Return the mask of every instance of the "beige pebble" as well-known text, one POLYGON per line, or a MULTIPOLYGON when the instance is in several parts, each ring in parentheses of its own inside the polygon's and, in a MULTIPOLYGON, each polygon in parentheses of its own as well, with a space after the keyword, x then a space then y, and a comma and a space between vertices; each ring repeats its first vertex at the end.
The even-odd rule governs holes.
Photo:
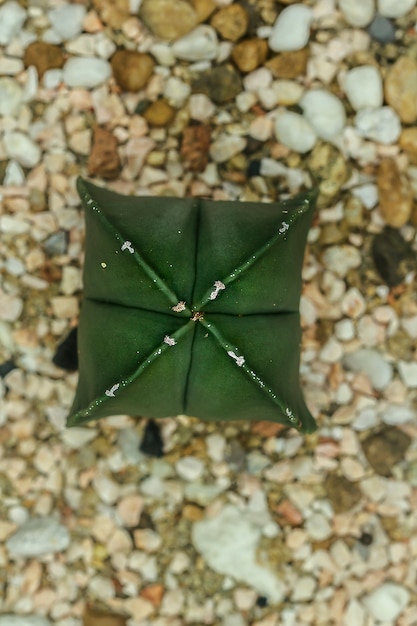
POLYGON ((130 614, 134 616, 135 621, 142 621, 149 617, 154 612, 155 608, 151 602, 141 597, 135 598, 129 598, 124 601, 124 607, 130 614))
POLYGON ((410 56, 401 56, 397 60, 389 69, 386 77, 384 86, 386 102, 397 112, 402 122, 409 124, 414 123, 417 119, 417 61, 410 56))
POLYGON ((175 40, 183 36, 193 30, 197 25, 198 21, 197 14, 192 5, 185 0, 177 0, 173 3, 172 0, 144 0, 141 5, 139 15, 154 36, 167 40, 175 40))
POLYGON ((77 297, 63 296, 52 297, 51 302, 53 315, 58 318, 69 318, 76 317, 79 312, 79 306, 77 297))
POLYGON ((138 525, 143 507, 144 506, 143 499, 139 495, 135 494, 130 495, 126 496, 119 501, 117 506, 117 510, 123 524, 128 527, 133 527, 138 525))
POLYGON ((162 541, 161 537, 155 532, 149 529, 138 529, 133 531, 134 537, 135 547, 139 549, 143 550, 147 552, 154 552, 158 550, 161 545, 162 541))
POLYGON ((4 321, 8 322, 15 321, 20 317, 23 311, 23 301, 19 297, 8 294, 4 292, 0 288, 0 321, 4 321))
POLYGON ((220 9, 213 16, 210 23, 215 29, 224 39, 236 42, 245 34, 248 27, 249 20, 247 12, 241 4, 235 3, 220 9))
POLYGON ((342 300, 342 305, 341 303, 342 311, 349 317, 355 319, 359 318, 366 310, 366 305, 364 297, 361 293, 356 287, 353 287, 347 291, 342 300))
POLYGON ((391 158, 385 158, 380 162, 377 174, 377 182, 379 198, 379 209, 383 218, 388 225, 397 228, 404 226, 410 218, 413 206, 413 193, 411 185, 406 173, 400 171, 395 160, 391 158))
POLYGON ((268 51, 268 46, 266 40, 255 38, 246 39, 235 45, 232 51, 232 58, 239 70, 246 73, 250 72, 263 65, 267 57, 268 51))
POLYGON ((123 553, 130 553, 133 547, 131 538, 129 534, 125 529, 117 528, 109 538, 107 541, 106 546, 109 554, 113 555, 123 553))

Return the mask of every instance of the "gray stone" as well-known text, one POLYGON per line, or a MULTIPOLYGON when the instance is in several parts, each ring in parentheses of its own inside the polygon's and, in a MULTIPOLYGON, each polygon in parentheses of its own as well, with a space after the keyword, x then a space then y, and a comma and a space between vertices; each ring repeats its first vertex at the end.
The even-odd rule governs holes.
POLYGON ((373 387, 377 390, 381 390, 385 388, 391 380, 393 375, 393 370, 391 365, 383 358, 379 352, 369 349, 361 349, 346 355, 343 359, 343 365, 349 370, 357 372, 363 372, 368 376, 373 387))
POLYGON ((374 19, 368 28, 368 32, 372 38, 380 43, 389 43, 395 41, 395 28, 393 24, 389 19, 385 17, 380 15, 376 15, 374 19))
POLYGON ((68 530, 53 518, 49 517, 39 517, 30 519, 26 522, 10 537, 6 543, 10 555, 14 557, 34 557, 65 550, 70 545, 70 536, 68 530))
POLYGON ((43 248, 47 254, 51 255, 51 256, 64 254, 67 249, 67 234, 65 230, 61 230, 55 233, 54 233, 47 238, 43 244, 43 248))
POLYGON ((19 3, 14 0, 4 3, 0 8, 0 45, 8 45, 16 35, 18 35, 26 19, 26 12, 19 3))

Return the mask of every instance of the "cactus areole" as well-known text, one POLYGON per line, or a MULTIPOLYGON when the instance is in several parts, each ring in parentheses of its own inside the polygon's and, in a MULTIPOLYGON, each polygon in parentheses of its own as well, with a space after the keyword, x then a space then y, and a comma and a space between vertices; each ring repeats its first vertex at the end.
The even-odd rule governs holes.
POLYGON ((266 420, 279 422, 308 433, 315 429, 315 422, 305 404, 299 381, 300 335, 299 301, 304 250, 317 193, 311 191, 277 203, 219 201, 191 198, 122 196, 78 178, 77 186, 84 206, 86 219, 86 245, 84 269, 84 294, 78 330, 79 380, 76 395, 67 424, 73 426, 110 415, 121 414, 162 417, 186 414, 206 420, 266 420))

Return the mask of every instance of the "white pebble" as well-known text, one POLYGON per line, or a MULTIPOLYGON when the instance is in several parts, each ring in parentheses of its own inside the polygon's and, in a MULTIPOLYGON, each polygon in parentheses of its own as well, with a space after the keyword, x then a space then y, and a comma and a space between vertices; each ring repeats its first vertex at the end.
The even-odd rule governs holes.
POLYGON ((320 138, 328 140, 333 138, 340 134, 344 127, 346 119, 345 111, 342 102, 335 96, 328 91, 323 89, 314 89, 306 92, 300 100, 300 105, 304 111, 304 115, 320 138))
POLYGON ((416 0, 378 0, 377 7, 378 13, 385 17, 390 18, 394 18, 401 17, 405 15, 413 9, 416 5, 416 0))
POLYGON ((212 101, 204 94, 194 94, 190 96, 189 103, 189 110, 191 119, 194 119, 200 121, 204 121, 211 117, 215 112, 216 108, 212 101))
POLYGON ((86 14, 86 8, 80 4, 64 4, 49 11, 48 15, 51 26, 54 32, 63 41, 77 37, 82 32, 83 26, 83 21, 86 14))
POLYGON ((398 365, 398 369, 401 379, 408 388, 417 388, 417 362, 411 362, 399 361, 398 365))
POLYGON ((98 432, 97 430, 90 428, 78 427, 74 427, 76 428, 67 429, 62 433, 61 438, 65 445, 73 449, 79 449, 83 447, 97 436, 98 432))
POLYGON ((368 25, 373 19, 375 13, 374 0, 339 0, 339 7, 346 20, 350 25, 361 28, 368 25))
POLYGON ((320 360, 326 363, 334 363, 339 362, 343 354, 343 349, 340 343, 335 338, 331 337, 326 343, 320 352, 320 360))
POLYGON ((214 162, 221 163, 227 161, 237 154, 241 153, 246 146, 246 142, 245 138, 234 135, 230 135, 226 133, 221 133, 213 143, 210 148, 210 155, 214 162))
POLYGON ((353 429, 360 432, 371 429, 376 426, 379 422, 377 412, 375 407, 371 406, 362 410, 359 414, 354 420, 352 424, 353 429))
MULTIPOLYGON (((23 301, 19 298, 10 294, 5 293, 0 288, 0 320, 9 322, 12 321, 16 321, 20 316, 23 310, 23 301)), ((2 226, 5 219, 0 219, 0 232, 5 232, 2 226)))
POLYGON ((303 86, 299 84, 294 81, 288 80, 277 80, 272 83, 272 88, 276 94, 278 104, 282 106, 289 106, 298 103, 302 96, 304 92, 303 86))
POLYGON ((382 421, 386 424, 391 425, 396 425, 403 424, 410 421, 415 420, 416 416, 416 411, 406 406, 398 404, 392 404, 387 407, 381 414, 382 421))
POLYGON ((7 2, 0 7, 0 45, 6 45, 10 43, 14 37, 18 35, 26 19, 26 12, 19 3, 14 0, 7 2))
POLYGON ((377 67, 366 65, 353 68, 347 72, 344 84, 344 88, 347 96, 353 108, 357 111, 364 108, 371 107, 381 107, 383 103, 383 88, 381 75, 377 67))
POLYGON ((167 100, 175 107, 179 107, 183 106, 190 94, 191 90, 191 86, 178 78, 171 76, 166 81, 164 87, 164 95, 167 100))
POLYGON ((317 140, 317 135, 311 124, 300 114, 290 111, 284 111, 276 116, 275 123, 275 134, 279 142, 296 152, 303 154, 311 150, 314 146, 317 140))
POLYGON ((0 626, 51 626, 50 621, 43 617, 35 615, 22 615, 2 614, 0 617, 0 626))
POLYGON ((164 67, 172 67, 176 62, 175 56, 172 50, 172 47, 166 43, 162 42, 156 42, 151 46, 149 50, 152 55, 156 59, 158 64, 164 67))
POLYGON ((291 598, 291 602, 305 602, 311 600, 313 597, 316 586, 316 582, 314 578, 310 576, 301 576, 295 583, 292 593, 291 598))
POLYGON ((31 168, 38 164, 41 158, 41 151, 38 145, 37 145, 26 135, 17 131, 15 132, 6 133, 3 140, 6 153, 8 157, 15 160, 24 167, 31 168))
POLYGON ((305 521, 304 527, 309 537, 314 540, 318 541, 322 541, 330 537, 332 533, 332 529, 327 520, 321 513, 314 513, 305 521))
POLYGON ((6 543, 9 553, 14 557, 34 557, 65 550, 70 545, 70 536, 67 529, 56 521, 54 518, 47 517, 31 518, 26 522, 10 537, 6 543))
POLYGON ((195 61, 212 60, 217 57, 219 49, 219 45, 216 32, 211 26, 203 24, 199 26, 183 37, 175 41, 172 47, 172 51, 175 56, 180 59, 190 61, 195 61))
POLYGON ((25 174, 21 166, 15 160, 10 160, 7 165, 3 182, 3 186, 16 186, 23 185, 25 181, 25 174))
POLYGON ((185 480, 190 481, 196 480, 201 477, 204 471, 204 466, 203 462, 199 459, 195 457, 190 456, 186 456, 179 459, 175 464, 176 470, 179 476, 185 480))
POLYGON ((63 80, 63 73, 61 69, 50 69, 45 72, 43 76, 43 84, 46 89, 54 89, 58 87, 63 80))
POLYGON ((396 112, 390 106, 385 106, 380 108, 367 108, 359 111, 355 117, 355 126, 359 134, 364 137, 387 145, 397 141, 401 133, 401 122, 396 112))
POLYGON ((379 620, 385 623, 395 621, 408 604, 410 599, 410 592, 403 586, 390 582, 385 582, 376 589, 367 595, 364 599, 364 604, 374 619, 379 620))
POLYGON ((359 186, 352 189, 352 195, 360 199, 365 208, 370 209, 374 208, 377 205, 379 198, 377 185, 370 183, 359 185, 359 186))
POLYGON ((70 87, 77 87, 92 88, 98 86, 109 78, 112 72, 110 64, 105 60, 92 57, 85 57, 79 58, 73 57, 66 62, 63 69, 63 82, 70 87))
POLYGON ((349 341, 354 338, 355 334, 355 328, 353 323, 351 319, 346 318, 341 320, 336 323, 334 328, 335 330, 335 335, 339 341, 349 341))
POLYGON ((268 88, 272 84, 273 78, 271 71, 265 67, 261 67, 246 75, 243 80, 245 91, 249 92, 253 91, 256 92, 261 89, 268 88))
POLYGON ((0 75, 10 75, 8 76, 16 75, 24 70, 24 65, 22 60, 14 57, 0 56, 0 75))
POLYGON ((279 15, 274 25, 268 42, 271 50, 278 52, 285 51, 298 50, 303 48, 307 45, 310 35, 310 26, 313 19, 313 13, 312 9, 302 4, 295 4, 285 8, 279 15))
POLYGON ((369 349, 360 349, 343 357, 343 363, 346 368, 356 372, 364 372, 368 377, 374 389, 381 390, 385 388, 392 379, 393 371, 391 364, 386 361, 380 353, 375 350, 369 349))
POLYGON ((406 333, 413 339, 417 339, 417 315, 414 316, 401 319, 401 324, 406 333))
POLYGON ((16 115, 20 112, 18 111, 23 99, 23 93, 22 89, 17 81, 9 77, 0 77, 0 115, 16 115))
POLYGON ((360 251, 356 248, 347 244, 343 245, 331 246, 326 249, 323 256, 324 265, 331 271, 339 277, 344 278, 350 270, 359 267, 362 262, 362 257, 360 251))

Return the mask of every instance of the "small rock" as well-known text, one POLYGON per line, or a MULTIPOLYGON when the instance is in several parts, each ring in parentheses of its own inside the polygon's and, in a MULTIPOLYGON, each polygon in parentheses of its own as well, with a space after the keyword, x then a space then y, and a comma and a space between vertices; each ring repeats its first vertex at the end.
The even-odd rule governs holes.
POLYGON ((204 94, 192 94, 188 102, 190 115, 191 119, 200 121, 204 121, 211 117, 215 112, 216 108, 209 98, 204 94))
POLYGON ((14 361, 10 359, 1 363, 0 364, 0 378, 3 378, 8 376, 6 375, 18 367, 17 366, 14 362, 14 361))
POLYGON ((127 618, 117 614, 113 613, 96 610, 91 607, 87 603, 83 616, 83 626, 126 626, 127 618))
POLYGON ((371 248, 372 257, 378 272, 381 277, 390 288, 400 284, 404 279, 408 270, 406 262, 409 258, 411 262, 414 258, 414 254, 409 245, 404 239, 399 231, 389 227, 385 227, 385 229, 374 237, 371 248))
POLYGON ((50 621, 43 617, 34 615, 22 615, 4 614, 0 614, 0 626, 51 626, 50 621))
POLYGON ((373 618, 384 623, 389 622, 394 623, 401 613, 407 606, 410 600, 410 592, 404 586, 390 582, 384 582, 382 585, 364 597, 363 601, 367 609, 373 618))
POLYGON ((210 23, 224 39, 235 42, 245 35, 248 27, 249 21, 248 13, 242 5, 234 3, 219 9, 212 18, 210 23))
POLYGON ((185 35, 194 29, 197 25, 198 21, 196 12, 190 3, 185 0, 177 0, 173 3, 172 0, 144 0, 141 5, 139 15, 154 36, 163 39, 173 41, 185 35))
POLYGON ((13 38, 19 34, 26 20, 26 12, 22 6, 15 0, 9 0, 0 6, 0 45, 7 45, 11 42, 13 38))
POLYGON ((356 372, 364 372, 368 377, 374 389, 379 391, 384 389, 392 379, 393 373, 392 366, 382 357, 380 353, 375 350, 369 349, 360 349, 349 354, 345 355, 342 362, 345 368, 356 372))
POLYGON ((209 126, 199 125, 186 127, 183 132, 181 148, 181 157, 185 167, 190 171, 203 172, 207 166, 208 160, 208 154, 211 138, 211 130, 209 126))
POLYGON ((73 327, 63 341, 59 344, 51 361, 57 366, 68 371, 76 371, 78 368, 77 336, 77 327, 73 327))
POLYGON ((118 142, 116 137, 110 131, 96 126, 93 133, 93 137, 92 146, 88 161, 88 172, 89 176, 100 176, 106 179, 113 179, 118 176, 121 166, 118 151, 118 142))
POLYGON ((391 21, 385 17, 381 15, 376 15, 371 23, 368 28, 368 32, 372 38, 380 43, 390 43, 395 41, 395 28, 391 21))
POLYGON ((241 153, 246 148, 246 138, 225 133, 221 133, 212 144, 209 151, 211 158, 217 163, 222 163, 229 160, 234 156, 241 153))
POLYGON ((346 119, 345 112, 342 102, 335 96, 329 92, 322 89, 316 89, 305 92, 300 101, 300 105, 303 109, 304 115, 316 132, 318 137, 328 140, 333 138, 340 134, 344 127, 346 119))
POLYGON ((358 132, 363 137, 388 145, 396 142, 401 134, 401 123, 399 118, 395 111, 390 106, 385 106, 380 108, 371 108, 363 109, 356 114, 355 121, 355 125, 358 132))
POLYGON ((309 168, 314 175, 316 179, 320 184, 320 194, 318 202, 318 206, 328 206, 338 195, 342 187, 349 177, 349 167, 344 156, 336 147, 328 143, 318 142, 308 160, 308 164, 309 168))
POLYGON ((182 479, 189 481, 193 481, 201 477, 204 471, 204 466, 203 462, 199 459, 195 457, 189 456, 182 457, 176 462, 175 467, 178 474, 182 479))
POLYGON ((394 404, 392 404, 383 411, 381 416, 383 423, 388 425, 395 426, 409 422, 415 420, 416 416, 416 411, 406 406, 394 404))
POLYGON ((385 81, 385 95, 386 101, 399 116, 402 122, 409 124, 414 123, 417 119, 417 61, 408 56, 403 56, 398 58, 396 62, 389 68, 385 81))
POLYGON ((125 527, 137 527, 139 523, 144 504, 142 497, 137 494, 131 494, 122 498, 117 505, 117 511, 125 527))
POLYGON ((275 117, 275 133, 279 142, 291 149, 302 154, 312 150, 317 140, 317 135, 311 124, 300 114, 289 111, 284 111, 275 117))
POLYGON ((42 517, 38 518, 31 518, 26 522, 7 540, 6 545, 11 556, 16 557, 35 557, 66 550, 70 543, 70 536, 67 529, 53 518, 49 517, 42 517))
POLYGON ((123 91, 136 92, 140 91, 147 83, 152 75, 154 67, 154 62, 151 56, 147 54, 129 50, 118 50, 111 59, 111 65, 115 81, 123 91))
POLYGON ((341 475, 333 474, 328 474, 324 482, 324 487, 326 491, 326 494, 331 503, 333 509, 336 514, 344 513, 358 504, 362 497, 362 493, 357 485, 341 475))
POLYGON ((77 37, 83 31, 83 21, 86 14, 86 8, 81 4, 72 4, 68 3, 57 7, 48 12, 48 17, 52 28, 55 34, 57 34, 60 39, 64 41, 77 37))
POLYGON ((59 69, 63 67, 64 63, 64 56, 62 50, 56 45, 50 44, 40 41, 35 41, 26 48, 24 56, 24 61, 25 67, 33 66, 36 68, 39 78, 41 79, 46 71, 53 69, 59 69))
POLYGON ((33 142, 28 136, 20 132, 16 131, 17 132, 10 132, 5 134, 3 140, 4 146, 6 153, 10 158, 14 159, 24 167, 31 168, 38 164, 41 158, 41 151, 38 145, 33 142))
POLYGON ((400 172, 395 160, 391 158, 383 158, 380 163, 377 174, 377 182, 379 198, 379 209, 383 218, 388 225, 396 228, 400 228, 406 224, 410 218, 413 206, 413 191, 410 182, 405 173, 400 172))
POLYGON ((307 64, 309 56, 309 51, 307 47, 296 51, 287 51, 271 58, 265 63, 265 67, 269 69, 275 78, 292 79, 305 75, 307 70, 307 64))
POLYGON ((92 57, 74 57, 67 60, 63 68, 63 73, 62 77, 65 84, 70 87, 76 87, 93 88, 103 83, 110 77, 112 72, 110 64, 105 60, 92 57))
POLYGON ((153 419, 149 419, 146 424, 142 440, 139 447, 140 451, 149 456, 159 458, 163 456, 163 449, 164 445, 159 426, 153 419))
POLYGON ((344 86, 346 94, 353 108, 357 111, 363 108, 370 107, 381 107, 383 103, 383 91, 381 75, 377 67, 369 66, 359 66, 347 72, 344 86))
POLYGON ((353 319, 357 319, 362 316, 366 309, 366 303, 364 298, 360 291, 355 287, 351 287, 353 288, 348 289, 342 299, 341 306, 342 312, 350 318, 353 319))
POLYGON ((315 594, 316 584, 316 580, 311 576, 302 576, 297 579, 294 585, 291 596, 291 602, 304 602, 311 601, 315 594))
POLYGON ((52 255, 50 256, 65 254, 67 247, 68 243, 67 238, 67 233, 63 230, 57 231, 59 232, 54 233, 47 238, 43 243, 43 248, 47 254, 52 255))
POLYGON ((284 51, 299 50, 305 47, 309 41, 310 33, 310 26, 313 19, 313 10, 302 4, 295 4, 284 9, 279 15, 273 26, 271 34, 268 41, 270 49, 277 52, 284 51))
POLYGON ((0 77, 0 115, 14 115, 18 114, 20 106, 23 100, 23 91, 19 84, 15 79, 8 77, 0 77))
POLYGON ((213 60, 218 56, 219 50, 219 45, 216 32, 210 25, 200 25, 186 35, 176 40, 172 46, 172 50, 175 56, 180 59, 194 62, 206 60, 213 60))
POLYGON ((65 445, 74 450, 83 448, 85 446, 90 442, 97 437, 98 431, 94 429, 90 428, 76 427, 72 427, 67 429, 62 433, 61 438, 65 445))
POLYGON ((240 71, 247 73, 252 71, 264 64, 268 53, 268 46, 265 40, 257 38, 253 38, 251 39, 246 39, 234 46, 232 53, 232 59, 240 71))
POLYGON ((52 311, 54 316, 62 319, 75 317, 78 315, 79 309, 78 298, 71 296, 58 296, 51 299, 52 311))
POLYGON ((416 5, 416 0, 378 0, 377 5, 377 9, 380 14, 385 17, 392 18, 396 18, 401 17, 405 15, 413 9, 416 5))
POLYGON ((189 97, 191 92, 191 88, 189 84, 171 75, 166 81, 164 86, 164 90, 163 94, 169 104, 177 108, 182 107, 186 102, 189 97))
POLYGON ((352 26, 362 28, 368 25, 373 19, 375 11, 374 4, 374 0, 338 0, 339 7, 348 23, 352 26))
POLYGON ((324 541, 332 535, 332 529, 327 519, 320 513, 314 513, 308 517, 304 524, 304 527, 307 533, 310 538, 316 541, 324 541))
POLYGON ((242 82, 240 76, 232 66, 228 65, 220 65, 204 71, 200 73, 197 77, 192 80, 192 92, 203 93, 208 96, 211 100, 217 104, 222 104, 235 98, 242 90, 242 82))
POLYGON ((404 459, 404 456, 412 441, 409 436, 397 428, 388 426, 376 433, 369 435, 366 439, 362 441, 362 448, 367 459, 372 468, 379 474, 387 477, 392 475, 392 470, 395 465, 404 459))
POLYGON ((143 113, 143 116, 149 124, 150 126, 163 127, 168 125, 173 119, 175 115, 175 109, 169 105, 167 101, 163 99, 158 99, 147 107, 143 113))
POLYGON ((409 128, 404 128, 401 133, 399 143, 401 147, 407 154, 413 164, 417 164, 417 127, 411 127, 409 128))
POLYGON ((417 388, 417 362, 413 362, 409 363, 404 361, 398 361, 398 369, 401 379, 405 385, 409 388, 417 388))

